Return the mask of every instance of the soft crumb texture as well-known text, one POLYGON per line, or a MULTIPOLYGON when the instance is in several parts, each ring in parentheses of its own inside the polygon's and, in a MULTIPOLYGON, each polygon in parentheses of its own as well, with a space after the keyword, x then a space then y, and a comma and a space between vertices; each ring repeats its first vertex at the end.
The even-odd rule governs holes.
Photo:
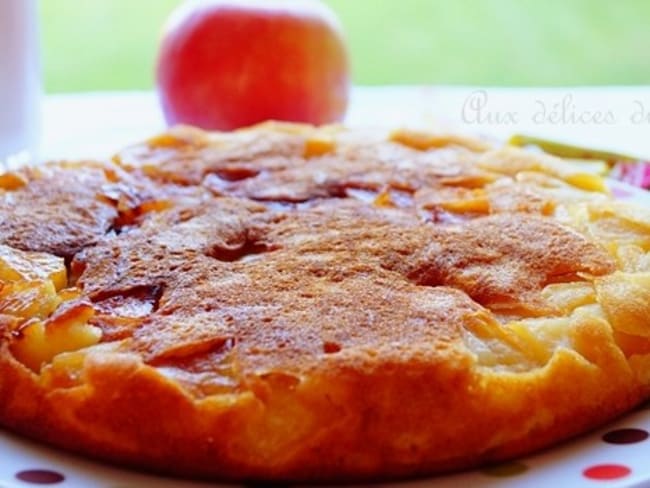
POLYGON ((296 481, 352 481, 411 477, 468 468, 529 453, 603 424, 650 397, 650 224, 648 211, 612 202, 594 165, 563 167, 562 161, 461 136, 397 130, 391 134, 286 124, 267 124, 231 133, 208 133, 182 126, 115 154, 111 162, 59 162, 6 174, 0 185, 0 425, 15 431, 96 458, 162 473, 219 480, 296 481))

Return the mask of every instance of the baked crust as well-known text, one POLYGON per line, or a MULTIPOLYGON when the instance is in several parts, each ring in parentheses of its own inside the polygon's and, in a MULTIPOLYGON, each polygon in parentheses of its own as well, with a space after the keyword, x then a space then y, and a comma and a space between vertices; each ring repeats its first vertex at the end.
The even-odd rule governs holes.
POLYGON ((454 136, 398 131, 388 137, 330 127, 265 125, 229 134, 210 134, 182 126, 117 154, 112 163, 55 163, 18 172, 6 180, 0 204, 0 404, 0 424, 12 430, 78 452, 125 465, 185 476, 227 480, 346 481, 412 477, 481 465, 521 455, 589 430, 627 411, 650 395, 650 301, 650 213, 611 201, 599 176, 549 157, 454 136))

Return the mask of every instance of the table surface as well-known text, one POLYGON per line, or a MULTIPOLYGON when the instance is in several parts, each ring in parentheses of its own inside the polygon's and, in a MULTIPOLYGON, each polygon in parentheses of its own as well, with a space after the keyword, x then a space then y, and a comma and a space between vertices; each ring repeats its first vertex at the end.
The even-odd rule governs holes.
MULTIPOLYGON (((524 133, 592 147, 628 153, 650 159, 650 87, 593 87, 515 88, 414 86, 353 87, 346 123, 351 126, 397 127, 406 126, 472 132, 505 139, 513 133, 524 133)), ((68 158, 107 157, 120 147, 141 140, 165 128, 155 92, 100 92, 96 93, 48 95, 44 98, 40 157, 48 159, 68 158)))

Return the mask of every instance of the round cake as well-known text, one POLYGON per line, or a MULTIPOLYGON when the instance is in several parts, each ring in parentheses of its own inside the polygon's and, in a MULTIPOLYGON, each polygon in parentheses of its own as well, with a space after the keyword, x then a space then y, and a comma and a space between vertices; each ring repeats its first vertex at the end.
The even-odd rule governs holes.
POLYGON ((562 160, 540 153, 456 135, 398 130, 391 133, 285 124, 266 124, 230 133, 209 133, 181 126, 117 153, 111 161, 60 161, 0 174, 0 426, 82 454, 122 465, 185 477, 230 480, 335 482, 405 478, 457 470, 509 459, 557 443, 609 421, 650 397, 650 210, 615 201, 608 193, 600 164, 562 160))

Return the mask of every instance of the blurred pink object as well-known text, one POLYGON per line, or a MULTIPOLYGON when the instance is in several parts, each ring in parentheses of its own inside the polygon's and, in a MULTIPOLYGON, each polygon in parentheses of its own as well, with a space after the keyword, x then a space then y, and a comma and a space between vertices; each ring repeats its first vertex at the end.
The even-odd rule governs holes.
POLYGON ((650 189, 650 162, 644 161, 637 161, 635 162, 622 162, 616 163, 609 176, 614 179, 625 182, 636 187, 646 189, 650 189))

